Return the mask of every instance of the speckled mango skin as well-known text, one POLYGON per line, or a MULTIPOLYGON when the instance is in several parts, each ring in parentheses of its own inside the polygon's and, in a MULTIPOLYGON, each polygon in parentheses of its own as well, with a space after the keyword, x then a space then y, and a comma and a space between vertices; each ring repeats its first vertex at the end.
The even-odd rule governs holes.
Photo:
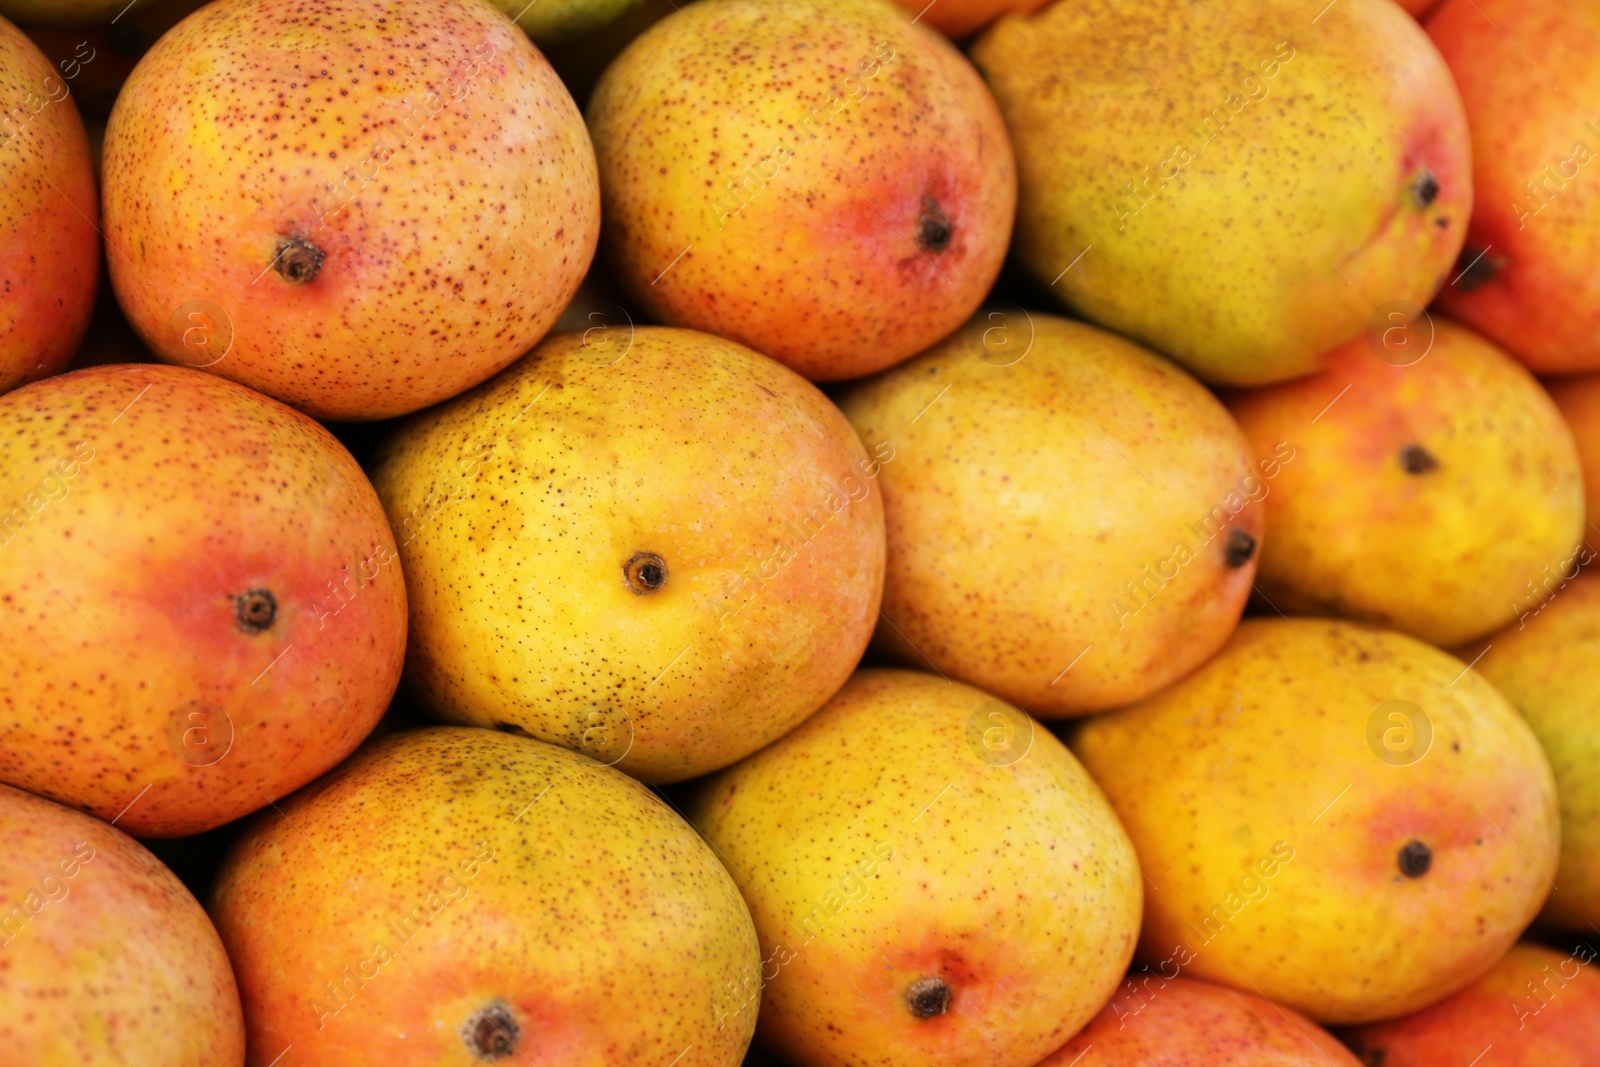
POLYGON ((240 1067, 244 1062, 245 1035, 238 991, 228 958, 209 918, 177 877, 136 841, 104 822, 8 786, 0 785, 0 934, 0 1037, 8 1062, 35 1067, 240 1067))
POLYGON ((99 205, 88 142, 68 84, 34 44, 10 23, 0 18, 0 97, 5 112, 0 117, 0 393, 60 371, 69 361, 85 334, 94 303, 100 262, 99 205))
POLYGON ((981 78, 947 41, 880 0, 703 0, 663 19, 629 46, 602 77, 587 110, 601 172, 607 256, 620 283, 658 321, 709 331, 747 344, 815 381, 847 379, 879 370, 918 352, 955 329, 975 310, 998 274, 1011 232, 1016 179, 1009 138, 981 78), (950 224, 943 241, 925 240, 922 221, 932 203, 950 224))
POLYGON ((877 457, 869 456, 842 415, 816 388, 779 364, 733 342, 688 330, 614 325, 552 336, 515 367, 479 389, 408 423, 387 442, 372 465, 374 481, 400 537, 412 608, 408 680, 439 713, 455 722, 512 728, 582 751, 647 781, 678 781, 724 767, 787 732, 843 685, 870 640, 881 597, 885 549, 877 457), (652 593, 631 591, 624 566, 639 553, 653 553, 665 563, 666 581, 652 593))
POLYGON ((491 0, 495 5, 512 17, 534 40, 543 44, 561 43, 594 31, 612 23, 641 1, 639 0, 497 0, 491 0))
POLYGON ((1020 1067, 1036 1063, 1093 1016, 1121 981, 1136 941, 1143 888, 1134 852, 1096 784, 1059 741, 1024 715, 969 686, 910 671, 870 669, 858 672, 829 704, 787 736, 702 784, 684 810, 728 865, 754 917, 762 948, 758 1033, 761 1043, 794 1067, 1020 1067), (920 1018, 907 1006, 908 991, 919 979, 943 980, 951 994, 945 1013, 920 1018), (993 729, 1008 730, 1000 748, 984 742, 993 729))
POLYGON ((1362 1028, 1345 1035, 1357 1052, 1383 1067, 1434 1067, 1445 1064, 1471 1064, 1475 1067, 1583 1067, 1594 1062, 1595 1048, 1600 1042, 1600 976, 1595 973, 1594 946, 1586 940, 1573 956, 1531 943, 1517 943, 1488 973, 1450 998, 1411 1016, 1362 1028))
POLYGON ((224 824, 298 788, 348 755, 379 720, 399 680, 406 635, 405 589, 380 503, 350 454, 311 419, 245 388, 198 371, 155 364, 94 367, 30 385, 0 398, 0 649, 0 780, 104 817, 135 836, 180 837, 224 824), (235 598, 260 588, 277 601, 271 625, 252 631, 241 622, 235 598))
POLYGON ((1457 79, 1471 132, 1473 179, 1478 194, 1458 272, 1487 247, 1478 269, 1492 267, 1492 276, 1480 282, 1475 272, 1440 291, 1439 305, 1509 349, 1540 375, 1600 370, 1600 181, 1596 180, 1600 135, 1591 102, 1600 94, 1600 70, 1592 60, 1600 44, 1600 9, 1591 3, 1533 4, 1487 0, 1446 0, 1427 18, 1426 29, 1457 79))
POLYGON ((1495 635, 1460 650, 1469 658, 1484 653, 1474 666, 1521 710, 1551 760, 1561 805, 1562 854, 1557 884, 1540 918, 1548 926, 1588 935, 1600 921, 1600 580, 1593 575, 1593 551, 1576 561, 1589 560, 1587 568, 1565 584, 1561 579, 1576 567, 1559 572, 1553 567, 1548 585, 1542 577, 1522 604, 1526 614, 1495 635))
POLYGON ((1087 324, 1014 310, 983 315, 931 351, 840 394, 840 404, 871 451, 893 453, 881 476, 889 550, 883 613, 875 639, 882 651, 912 666, 929 664, 1050 719, 1118 707, 1150 694, 1194 669, 1222 645, 1244 609, 1255 570, 1255 552, 1237 568, 1225 561, 1230 529, 1262 537, 1262 507, 1248 498, 1265 484, 1237 427, 1214 397, 1177 366, 1128 341, 1087 324), (1188 531, 1191 522, 1213 531, 1209 541, 1188 531), (1179 563, 1178 544, 1186 545, 1191 559, 1179 563))
POLYGON ((106 133, 104 206, 111 280, 130 321, 161 358, 238 380, 324 420, 376 419, 413 411, 461 392, 511 363, 549 330, 591 262, 598 231, 598 194, 592 149, 579 113, 554 72, 521 30, 483 0, 221 0, 182 21, 142 58, 117 101, 106 133), (324 256, 312 280, 294 285, 279 269, 283 241, 309 240, 324 256), (194 334, 188 317, 199 300, 210 319, 194 334))
MULTIPOLYGON (((1150 966, 1253 991, 1326 1023, 1360 1023, 1412 1012, 1470 983, 1504 953, 1542 906, 1557 871, 1559 832, 1555 782, 1539 741, 1506 699, 1457 659, 1401 634, 1334 620, 1247 618, 1218 656, 1188 678, 1145 702, 1083 722, 1069 743, 1121 817, 1150 881, 1138 957, 1150 966), (1397 766, 1378 758, 1383 734, 1369 748, 1368 729, 1400 728, 1378 708, 1392 700, 1410 701, 1431 725, 1431 745, 1417 761, 1397 766), (1431 849, 1431 865, 1418 877, 1403 875, 1398 853, 1414 840, 1431 849)), ((1423 734, 1414 710, 1410 747, 1396 734, 1392 751, 1415 748, 1423 734)))
POLYGON ((1054 4, 1029 17, 1002 17, 972 48, 1013 134, 1020 177, 1016 254, 1024 266, 1078 314, 1165 352, 1209 382, 1253 386, 1312 372, 1323 353, 1357 334, 1379 305, 1394 300, 1425 306, 1448 276, 1464 238, 1472 197, 1465 118, 1449 72, 1415 21, 1386 0, 1343 0, 1320 15, 1299 0, 1135 0, 1117 5, 1100 0, 1088 5, 1054 4), (1424 167, 1437 179, 1437 196, 1424 208, 1412 192, 1424 167))
POLYGON ((265 1067, 290 1044, 294 1061, 307 1067, 382 1064, 386 1067, 479 1067, 459 1033, 473 1014, 498 1003, 508 1011, 520 1037, 500 1062, 546 1067, 666 1067, 738 1066, 754 1030, 752 1014, 719 1020, 724 987, 759 966, 755 930, 733 882, 704 842, 666 804, 635 780, 566 749, 482 729, 438 727, 383 738, 252 824, 225 861, 209 906, 238 973, 248 1029, 251 1067, 265 1067), (342 1006, 327 987, 345 982, 342 1006))
POLYGON ((1136 971, 1091 1023, 1037 1067, 1360 1067, 1360 1063, 1337 1039, 1294 1010, 1279 1007, 1257 995, 1174 975, 1179 972, 1168 968, 1168 977, 1136 971))
POLYGON ((1364 336, 1329 354, 1325 367, 1312 377, 1236 395, 1228 403, 1257 456, 1269 455, 1276 442, 1288 440, 1297 450, 1265 504, 1270 535, 1262 556, 1258 587, 1269 602, 1285 612, 1344 616, 1398 629, 1443 647, 1490 633, 1517 616, 1527 585, 1574 554, 1584 534, 1584 487, 1574 437, 1542 386, 1510 355, 1467 328, 1437 315, 1412 327, 1412 349, 1379 357, 1364 336), (1411 474, 1403 449, 1419 445, 1435 465, 1411 474), (1389 360, 1408 361, 1427 341, 1431 329, 1431 348, 1410 366, 1396 366, 1389 360))
POLYGON ((1600 535, 1600 373, 1553 380, 1547 383, 1549 393, 1573 434, 1578 451, 1586 497, 1587 520, 1585 538, 1600 535))

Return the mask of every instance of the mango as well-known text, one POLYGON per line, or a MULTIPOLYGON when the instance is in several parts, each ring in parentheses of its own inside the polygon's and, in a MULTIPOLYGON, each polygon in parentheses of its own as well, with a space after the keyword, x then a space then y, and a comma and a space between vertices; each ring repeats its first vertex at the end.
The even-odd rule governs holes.
POLYGON ((350 454, 321 425, 281 404, 211 374, 160 365, 107 365, 44 380, 0 397, 0 633, 0 780, 90 812, 139 837, 184 836, 231 821, 304 785, 353 751, 381 716, 399 680, 406 638, 405 590, 380 502, 350 454))
POLYGON ((143 847, 114 826, 8 786, 0 785, 0 976, 0 1035, 7 1062, 32 1067, 127 1067, 243 1067, 245 1030, 235 978, 216 931, 197 901, 174 875, 143 847))
POLYGON ((1076 715, 1131 703, 1175 681, 1208 659, 1225 642, 1249 595, 1262 528, 1262 500, 1296 455, 1291 447, 1255 463, 1238 428, 1214 397, 1180 368, 1131 342, 1089 325, 1013 309, 982 314, 958 334, 902 366, 842 391, 839 402, 872 453, 888 457, 881 474, 889 550, 883 610, 875 645, 892 658, 970 682, 1045 718, 1076 715))
POLYGON ((805 379, 739 344, 696 332, 602 319, 583 331, 555 335, 494 381, 403 424, 379 450, 372 467, 375 484, 397 531, 412 607, 407 673, 411 688, 447 720, 522 733, 579 750, 647 781, 675 782, 725 766, 789 731, 842 686, 865 649, 878 614, 886 552, 878 477, 891 453, 869 455, 839 411, 805 379))
POLYGON ((1577 447, 1586 497, 1587 520, 1585 538, 1592 539, 1600 535, 1600 373, 1552 380, 1548 384, 1549 393, 1573 434, 1577 447))
POLYGON ((85 335, 94 304, 100 264, 99 207, 89 145, 67 83, 37 46, 6 20, 0 18, 0 99, 7 101, 7 113, 0 121, 0 314, 0 393, 63 370, 85 335))
POLYGON ((1385 326, 1375 343, 1359 338, 1328 354, 1326 367, 1308 378, 1234 395, 1228 405, 1260 458, 1288 440, 1298 456, 1265 502, 1269 538, 1262 554, 1259 585, 1264 602, 1284 612, 1340 615, 1391 627, 1445 647, 1488 634, 1516 617, 1526 585, 1573 555, 1583 535, 1583 479, 1572 434, 1542 387, 1515 359, 1469 329, 1434 314, 1385 326))
POLYGON ((1584 941, 1570 954, 1535 944, 1518 943, 1489 972, 1453 996, 1414 1015, 1357 1029, 1346 1038, 1366 1063, 1383 1067, 1434 1067, 1441 1064, 1471 1064, 1475 1067, 1584 1067, 1594 1061, 1595 1049, 1600 1042, 1600 977, 1591 969, 1597 950, 1584 941))
POLYGON ((490 0, 513 19, 540 45, 560 43, 607 27, 632 9, 641 0, 490 0))
POLYGON ((410 412, 458 394, 510 364, 547 333, 590 264, 598 234, 598 194, 592 149, 580 115, 547 61, 507 16, 476 0, 319 0, 290 9, 251 0, 220 0, 187 17, 145 54, 118 98, 105 135, 105 230, 112 283, 132 325, 161 358, 239 381, 325 420, 377 419, 410 412))
POLYGON ((1485 974, 1535 916, 1553 885, 1560 850, 1556 784, 1538 740, 1508 701, 1467 665, 1410 637, 1344 622, 1284 617, 1246 619, 1219 655, 1185 680, 1137 705, 1083 722, 1070 743, 1124 822, 1150 883, 1139 950, 1141 961, 1161 975, 1181 966, 1187 975, 1257 993, 1325 1023, 1353 1024, 1406 1015, 1440 999, 1485 974))
POLYGON ((715 333, 750 346, 817 382, 853 378, 894 364, 951 333, 976 309, 998 274, 1009 240, 1015 201, 1015 171, 1006 130, 981 78, 949 42, 882 0, 702 0, 664 18, 632 43, 602 76, 587 111, 600 169, 608 263, 626 290, 656 321, 715 333))
POLYGON ((924 23, 953 39, 962 39, 970 36, 1004 13, 1035 11, 1046 0, 897 0, 901 7, 924 23))
POLYGON ((1004 16, 972 48, 1012 132, 1020 174, 1016 254, 1029 273, 1079 315, 1164 352, 1210 383, 1257 386, 1310 373, 1324 353, 1359 333, 1381 304, 1424 305, 1450 275, 1473 202, 1466 121, 1448 70, 1416 22, 1388 0, 1343 0, 1318 12, 1299 0, 1094 0, 1048 5, 1032 16, 1004 16))
POLYGON ((1179 976, 1181 968, 1174 963, 1172 976, 1135 970, 1091 1023, 1038 1067, 1361 1067, 1348 1049, 1328 1033, 1292 1009, 1284 1009, 1257 995, 1179 976))
POLYGON ((238 973, 253 1065, 266 1065, 289 1049, 296 1065, 413 1067, 501 1062, 544 1067, 737 1067, 751 1038, 753 1013, 721 1019, 724 988, 759 966, 755 931, 733 882, 704 842, 662 800, 628 777, 561 748, 477 728, 437 727, 385 737, 247 827, 219 873, 209 906, 238 973))
POLYGON ((1134 947, 1143 888, 1133 850, 1094 782, 1061 743, 1016 708, 971 687, 917 672, 871 669, 858 672, 826 707, 785 737, 696 787, 684 811, 725 861, 750 908, 761 943, 761 968, 730 1003, 731 1014, 757 1017, 758 1040, 786 1063, 802 1066, 1022 1067, 1036 1063, 1091 1018, 1117 988, 1134 947))
POLYGON ((1427 17, 1426 28, 1459 84, 1471 137, 1473 181, 1478 193, 1460 260, 1438 298, 1443 308, 1504 346, 1541 375, 1600 370, 1600 193, 1594 174, 1600 170, 1600 120, 1591 103, 1600 93, 1600 73, 1592 59, 1600 44, 1600 11, 1591 4, 1522 3, 1517 0, 1445 0, 1427 17))
POLYGON ((1544 747, 1554 772, 1561 809, 1561 860, 1555 886, 1540 918, 1546 924, 1566 931, 1587 932, 1600 923, 1600 578, 1579 568, 1595 563, 1595 550, 1585 545, 1571 560, 1539 577, 1517 601, 1518 620, 1479 644, 1465 646, 1460 654, 1517 706, 1544 747))

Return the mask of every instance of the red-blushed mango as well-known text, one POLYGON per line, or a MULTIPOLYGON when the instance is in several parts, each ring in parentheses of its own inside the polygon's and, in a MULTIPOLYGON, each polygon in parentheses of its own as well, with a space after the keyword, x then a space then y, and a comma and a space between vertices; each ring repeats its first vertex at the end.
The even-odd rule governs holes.
POLYGON ((243 1067, 246 1033, 233 972, 217 933, 202 908, 177 877, 136 841, 100 820, 0 784, 0 1038, 6 1062, 33 1067, 128 1067, 243 1067))
POLYGON ((1353 1030, 1345 1036, 1366 1064, 1382 1067, 1443 1067, 1448 1064, 1475 1067, 1590 1067, 1600 1046, 1600 976, 1593 971, 1597 952, 1585 941, 1571 955, 1526 942, 1512 947, 1490 971, 1451 997, 1413 1015, 1353 1030))
POLYGON ((1038 1067, 1361 1067, 1348 1049, 1319 1026, 1292 1009, 1280 1007, 1259 996, 1192 979, 1135 971, 1089 1025, 1038 1067))
POLYGON ((971 687, 917 672, 873 669, 859 671, 827 706, 782 739, 699 785, 684 810, 736 876, 761 938, 762 970, 740 1007, 747 1014, 758 1009, 759 1042, 796 1067, 1024 1067, 1036 1063, 1092 1017, 1120 983, 1135 946, 1143 887, 1135 854, 1096 784, 1060 742, 1017 709, 971 687))
POLYGON ((407 678, 434 711, 453 721, 514 731, 579 750, 650 782, 680 781, 726 766, 789 731, 843 686, 871 638, 882 590, 885 549, 879 476, 890 456, 868 454, 843 416, 818 389, 782 365, 731 341, 693 331, 598 321, 583 332, 556 334, 495 380, 400 427, 372 461, 373 480, 399 534, 412 611, 407 678))
POLYGON ((1591 570, 1596 561, 1595 549, 1587 546, 1564 566, 1540 575, 1518 602, 1519 618, 1505 629, 1458 652, 1519 708, 1548 755, 1555 777, 1561 808, 1562 853, 1555 887, 1540 917, 1543 924, 1584 935, 1600 925, 1600 579, 1591 570))
POLYGON ((954 39, 964 38, 981 29, 1003 14, 1032 12, 1047 0, 895 0, 919 21, 927 24, 954 39))
POLYGON ((7 21, 0 19, 0 100, 5 100, 6 114, 0 118, 0 393, 64 369, 85 334, 94 305, 100 262, 99 207, 88 141, 67 83, 37 46, 7 21))
POLYGON ((46 379, 0 398, 0 649, 0 780, 88 811, 138 836, 178 837, 221 825, 293 791, 347 756, 376 724, 399 681, 406 636, 405 592, 392 537, 377 496, 346 449, 313 420, 253 391, 199 371, 155 365, 110 365, 46 379))
POLYGON ((1256 386, 1312 372, 1325 352, 1358 334, 1380 305, 1398 300, 1424 306, 1447 277, 1464 238, 1473 199, 1466 122, 1448 70, 1415 20, 1388 0, 1342 0, 1319 11, 1302 0, 1077 0, 997 21, 972 48, 1012 132, 1020 178, 1016 255, 1031 275, 1080 315, 1164 352, 1209 382, 1256 386))
POLYGON ((1574 435, 1581 467, 1587 506, 1587 528, 1584 536, 1589 539, 1600 537, 1600 373, 1553 380, 1547 383, 1550 395, 1574 435))
POLYGON ((1149 881, 1139 954, 1160 975, 1179 965, 1187 975, 1258 993, 1325 1023, 1363 1023, 1413 1012, 1455 991, 1489 969, 1533 919, 1552 887, 1559 853, 1557 794, 1549 763, 1532 730, 1505 698, 1463 662, 1405 635, 1337 621, 1279 618, 1244 620, 1224 650, 1193 675, 1142 703, 1083 722, 1071 744, 1126 826, 1149 881))
POLYGON ((1445 0, 1427 19, 1426 28, 1456 78, 1471 134, 1473 183, 1478 191, 1466 242, 1451 281, 1439 294, 1439 305, 1507 348, 1540 374, 1600 370, 1600 118, 1592 104, 1600 94, 1600 67, 1593 59, 1600 46, 1600 4, 1518 0, 1445 0))
POLYGON ((476 1065, 485 1062, 538 1067, 738 1067, 754 1029, 753 1009, 739 1014, 732 992, 760 971, 755 930, 733 881, 706 844, 668 805, 635 780, 566 749, 486 730, 440 726, 376 740, 327 776, 252 822, 223 864, 209 905, 239 976, 252 1067, 265 1067, 286 1051, 299 1067, 476 1065))
POLYGON ((1336 615, 1388 626, 1445 647, 1479 637, 1513 620, 1528 584, 1574 555, 1584 532, 1583 482, 1573 436, 1545 390, 1515 359, 1471 330, 1437 315, 1384 327, 1390 334, 1354 340, 1327 355, 1325 367, 1311 377, 1234 395, 1228 403, 1257 456, 1266 457, 1284 440, 1297 452, 1265 504, 1269 538, 1263 550, 1258 585, 1266 602, 1285 612, 1336 615))
POLYGON ((292 5, 220 0, 185 19, 148 52, 125 84, 108 124, 104 156, 106 237, 112 282, 131 323, 162 358, 240 381, 323 419, 371 419, 409 412, 457 394, 510 364, 548 331, 591 262, 598 231, 598 192, 592 148, 577 108, 546 61, 510 18, 479 0, 310 0, 292 5))
POLYGON ((1010 235, 1015 202, 1015 170, 1006 129, 979 75, 947 40, 880 0, 702 0, 660 21, 630 45, 603 76, 587 110, 601 172, 607 255, 623 287, 660 322, 706 330, 749 345, 816 381, 853 378, 896 363, 949 334, 976 309, 998 274, 1010 235))
POLYGON ((30 26, 87 27, 109 22, 121 11, 129 7, 128 0, 0 0, 0 16, 30 26))
POLYGON ((1281 468, 1297 463, 1291 450, 1253 464, 1244 437, 1217 399, 1178 366, 1124 339, 1084 323, 1014 311, 989 313, 919 357, 841 393, 840 404, 871 451, 886 458, 881 475, 889 550, 883 609, 875 641, 884 652, 909 665, 929 664, 1050 719, 1122 706, 1160 689, 1206 661, 1227 639, 1249 596, 1262 526, 1261 501, 1281 468))

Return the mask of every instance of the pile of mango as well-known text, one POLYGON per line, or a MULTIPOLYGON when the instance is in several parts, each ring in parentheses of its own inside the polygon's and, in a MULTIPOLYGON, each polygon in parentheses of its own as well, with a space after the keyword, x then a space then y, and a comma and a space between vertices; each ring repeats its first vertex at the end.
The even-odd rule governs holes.
POLYGON ((1600 125, 1600 0, 0 0, 0 1061, 25 1067, 1361 1067, 1575 1067, 1600 1060, 1600 591, 1600 125))

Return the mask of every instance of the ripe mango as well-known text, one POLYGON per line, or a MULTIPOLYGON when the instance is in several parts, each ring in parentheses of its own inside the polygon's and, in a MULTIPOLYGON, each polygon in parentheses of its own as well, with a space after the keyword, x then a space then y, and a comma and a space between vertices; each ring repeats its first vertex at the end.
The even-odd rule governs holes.
POLYGON ((1587 522, 1584 537, 1591 541, 1600 536, 1600 374, 1555 379, 1548 383, 1549 394, 1574 434, 1586 493, 1587 522))
POLYGON ((553 336, 498 378, 403 425, 379 451, 373 478, 399 536, 412 607, 408 678, 433 709, 452 721, 507 729, 578 749, 647 781, 681 781, 727 765, 787 732, 842 686, 867 645, 878 613, 885 554, 879 475, 893 453, 869 456, 842 415, 815 387, 784 367, 736 343, 692 331, 614 323, 553 336))
POLYGON ((31 1067, 243 1067, 246 1034, 233 972, 217 933, 201 907, 176 876, 138 843, 105 822, 0 784, 0 1035, 6 1062, 31 1067))
POLYGON ((209 906, 240 978, 252 1065, 267 1065, 287 1049, 303 1067, 475 1065, 484 1062, 559 1067, 737 1067, 750 1040, 754 1013, 719 1020, 724 988, 759 966, 755 933, 737 890, 706 844, 661 800, 629 777, 565 749, 477 728, 437 727, 381 738, 308 788, 251 823, 222 866, 209 906))
POLYGON ((1213 396, 1176 365, 1107 331, 1052 316, 1012 310, 984 313, 957 334, 910 362, 842 391, 840 404, 873 454, 894 455, 881 474, 890 553, 877 647, 909 666, 927 664, 1048 718, 1102 710, 1141 699, 1199 666, 1227 639, 1249 595, 1262 528, 1262 500, 1295 458, 1291 448, 1253 463, 1240 430, 1213 396))
POLYGON ((1162 975, 1178 964, 1188 974, 1263 995, 1326 1023, 1359 1023, 1407 1014, 1452 993, 1488 970, 1539 911, 1556 877, 1559 835, 1555 780, 1538 740, 1507 700, 1465 664, 1410 637, 1344 622, 1299 618, 1246 619, 1217 657, 1180 683, 1132 707, 1085 721, 1070 743, 1126 825, 1149 880, 1139 958, 1162 975))
POLYGON ((749 906, 761 941, 762 967, 732 1006, 747 1016, 759 1006, 760 1042, 794 1067, 927 1067, 1023 1067, 1036 1063, 1092 1017, 1120 983, 1136 939, 1142 887, 1136 857, 1098 788, 1063 745, 1016 708, 970 687, 913 671, 871 669, 858 672, 826 707, 783 738, 698 786, 685 811, 727 864, 749 906))
POLYGON ((1480 637, 1514 619, 1526 585, 1574 554, 1583 535, 1583 481, 1572 433, 1540 384, 1507 353, 1467 328, 1436 315, 1385 326, 1376 344, 1358 338, 1329 354, 1324 369, 1306 378, 1236 395, 1228 403, 1259 458, 1288 440, 1298 455, 1265 502, 1269 538, 1261 560, 1259 586, 1265 602, 1287 613, 1334 614, 1392 627, 1445 647, 1480 637))
POLYGON ((736 339, 817 381, 853 378, 896 363, 951 333, 976 309, 998 274, 1009 240, 1015 201, 1015 172, 1008 135, 980 76, 950 43, 883 0, 703 0, 667 16, 633 42, 602 76, 587 111, 601 173, 607 257, 623 288, 656 320, 736 339))
POLYGON ((0 632, 0 780, 83 809, 142 837, 184 836, 231 821, 303 785, 348 755, 377 723, 398 683, 406 639, 405 589, 380 503, 355 460, 327 431, 307 417, 244 387, 195 370, 157 365, 108 365, 47 379, 0 397, 0 632))

